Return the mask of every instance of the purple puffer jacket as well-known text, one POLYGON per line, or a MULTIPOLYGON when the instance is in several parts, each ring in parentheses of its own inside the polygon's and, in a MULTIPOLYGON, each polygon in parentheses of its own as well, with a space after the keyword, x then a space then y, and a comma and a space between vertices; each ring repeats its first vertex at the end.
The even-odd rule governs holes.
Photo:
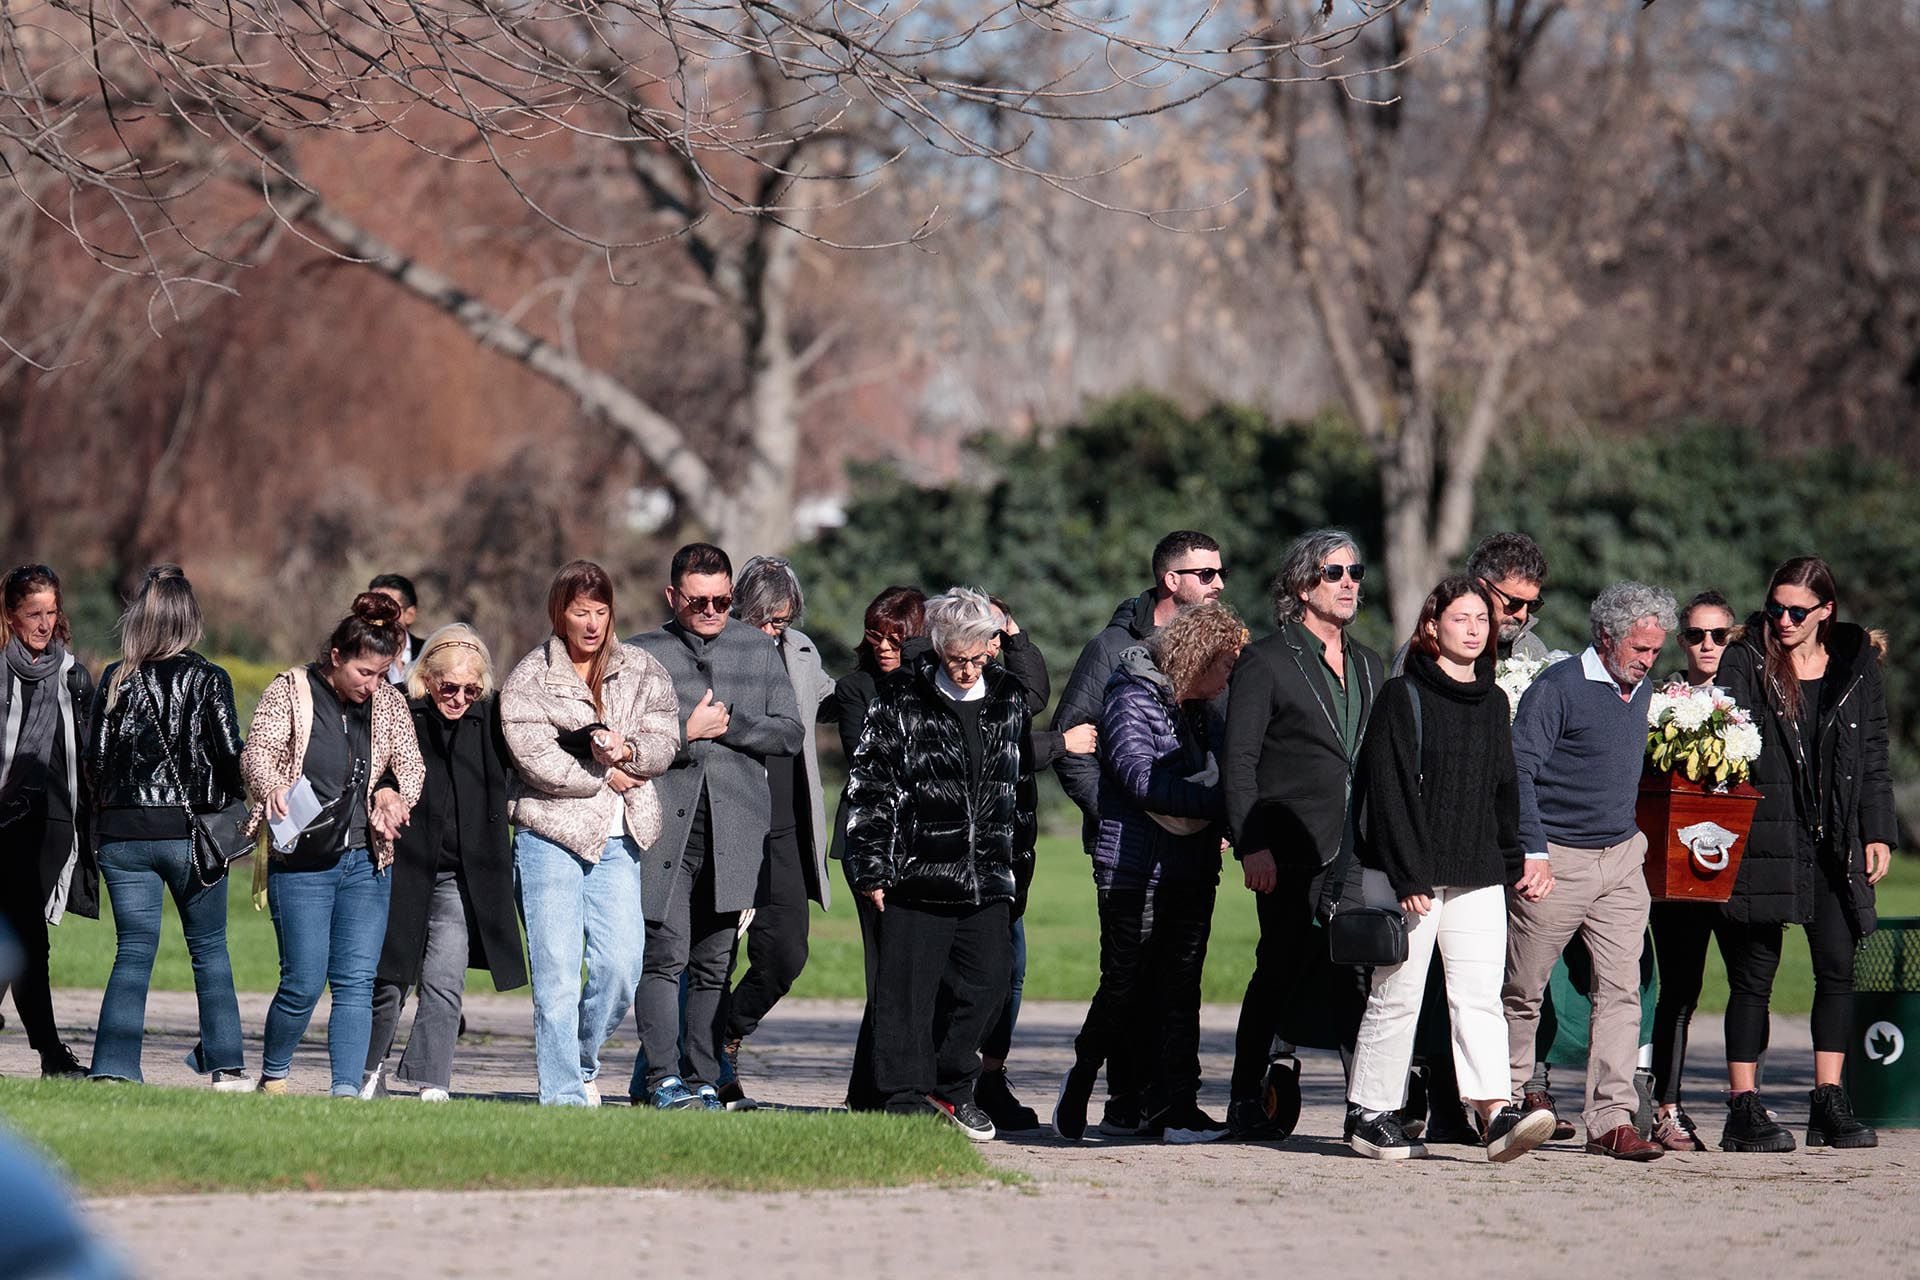
POLYGON ((1209 736, 1204 705, 1175 706, 1169 679, 1154 666, 1144 646, 1125 650, 1108 684, 1098 724, 1100 769, 1094 856, 1094 879, 1101 888, 1150 888, 1164 882, 1217 884, 1221 863, 1220 844, 1224 831, 1224 796, 1209 736), (1155 816, 1206 820, 1206 825, 1193 834, 1176 834, 1155 820, 1155 816))

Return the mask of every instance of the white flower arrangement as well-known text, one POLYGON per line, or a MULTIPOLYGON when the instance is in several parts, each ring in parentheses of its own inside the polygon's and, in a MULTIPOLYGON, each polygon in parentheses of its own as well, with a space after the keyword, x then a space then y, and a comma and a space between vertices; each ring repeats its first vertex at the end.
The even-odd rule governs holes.
POLYGON ((1566 651, 1553 650, 1543 659, 1514 656, 1498 659, 1495 670, 1495 683, 1507 695, 1511 721, 1517 714, 1518 705, 1522 695, 1546 668, 1571 656, 1566 651))
POLYGON ((1749 713, 1737 705, 1725 691, 1713 685, 1693 686, 1677 680, 1655 689, 1649 708, 1648 759, 1662 772, 1678 772, 1693 782, 1710 782, 1719 786, 1746 781, 1761 749, 1761 734, 1749 713))

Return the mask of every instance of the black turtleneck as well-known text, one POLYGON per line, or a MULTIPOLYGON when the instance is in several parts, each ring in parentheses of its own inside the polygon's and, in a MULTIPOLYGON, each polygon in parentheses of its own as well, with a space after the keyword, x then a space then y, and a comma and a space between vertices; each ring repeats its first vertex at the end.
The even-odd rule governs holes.
POLYGON ((1387 872, 1397 895, 1429 894, 1439 886, 1466 889, 1516 882, 1523 865, 1509 710, 1505 696, 1495 685, 1493 660, 1483 658, 1469 684, 1453 680, 1430 655, 1410 650, 1404 674, 1386 683, 1370 723, 1361 766, 1366 788, 1363 858, 1387 872), (1410 685, 1417 686, 1421 711, 1421 758, 1414 760, 1415 732, 1410 685))

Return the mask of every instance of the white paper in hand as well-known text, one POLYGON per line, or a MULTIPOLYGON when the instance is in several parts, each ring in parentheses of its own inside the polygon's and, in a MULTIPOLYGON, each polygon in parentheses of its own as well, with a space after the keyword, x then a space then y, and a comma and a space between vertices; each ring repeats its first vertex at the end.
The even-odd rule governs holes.
POLYGON ((284 853, 291 852, 300 835, 323 809, 323 803, 317 796, 309 780, 304 775, 289 791, 286 799, 287 817, 271 821, 271 842, 275 850, 284 853))

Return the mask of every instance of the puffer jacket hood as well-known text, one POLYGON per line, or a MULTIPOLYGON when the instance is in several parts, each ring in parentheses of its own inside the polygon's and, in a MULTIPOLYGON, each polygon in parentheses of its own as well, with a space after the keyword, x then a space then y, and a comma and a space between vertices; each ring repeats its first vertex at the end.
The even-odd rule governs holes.
POLYGON ((1746 923, 1805 923, 1812 918, 1818 859, 1826 858, 1844 879, 1846 903, 1856 935, 1876 927, 1875 893, 1866 878, 1865 844, 1897 844, 1898 830, 1888 765, 1889 747, 1884 686, 1875 636, 1853 623, 1834 623, 1827 635, 1828 664, 1814 741, 1804 741, 1797 716, 1782 716, 1766 695, 1764 651, 1767 619, 1758 612, 1747 621, 1746 634, 1728 647, 1717 676, 1719 685, 1752 714, 1761 731, 1762 753, 1751 769, 1750 782, 1762 792, 1726 914, 1746 923))
POLYGON ((958 713, 935 683, 939 659, 929 652, 881 680, 856 747, 843 803, 848 809, 844 864, 855 891, 885 890, 889 898, 917 905, 983 905, 1017 898, 1017 856, 1033 847, 1034 819, 1031 787, 1022 787, 1031 719, 1019 682, 1005 669, 990 665, 982 675, 988 689, 979 709, 983 752, 977 784, 970 775, 965 733, 958 713))
POLYGON ((1096 883, 1103 888, 1152 888, 1163 882, 1217 883, 1225 807, 1205 706, 1175 704, 1171 680, 1155 666, 1145 645, 1123 650, 1107 687, 1099 723, 1099 805, 1092 850, 1096 883), (1171 830, 1156 818, 1203 820, 1206 825, 1191 833, 1171 830))

